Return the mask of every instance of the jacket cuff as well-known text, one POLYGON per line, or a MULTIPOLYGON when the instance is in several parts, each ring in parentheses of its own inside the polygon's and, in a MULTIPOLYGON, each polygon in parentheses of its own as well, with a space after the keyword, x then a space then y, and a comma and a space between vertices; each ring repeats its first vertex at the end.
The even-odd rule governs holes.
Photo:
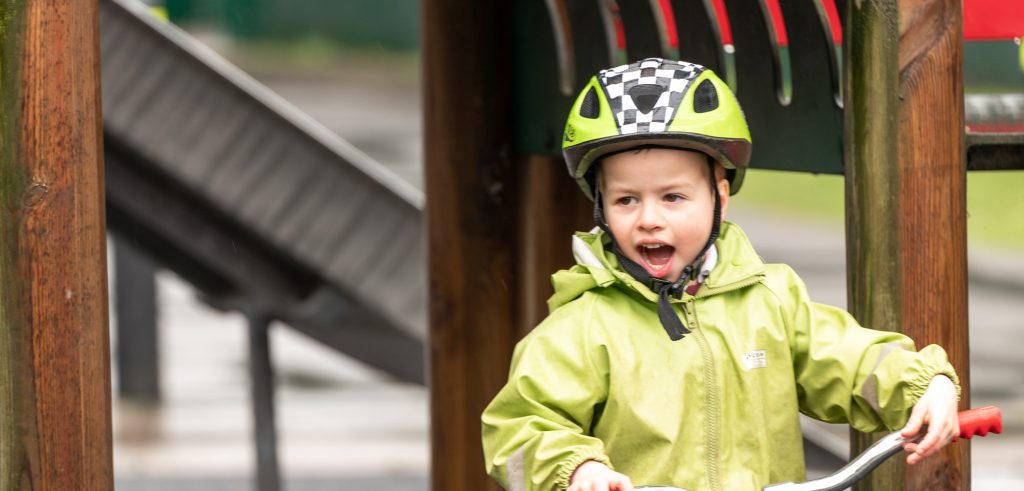
POLYGON ((577 468, 586 461, 596 461, 614 470, 608 458, 604 453, 592 448, 584 448, 572 455, 561 464, 558 470, 556 484, 556 489, 561 490, 566 490, 569 486, 570 479, 577 468))
POLYGON ((914 404, 916 404, 924 394, 932 380, 935 376, 943 375, 949 378, 954 384, 958 402, 961 398, 961 388, 960 381, 952 365, 948 361, 937 367, 927 367, 920 372, 908 382, 908 391, 914 404))

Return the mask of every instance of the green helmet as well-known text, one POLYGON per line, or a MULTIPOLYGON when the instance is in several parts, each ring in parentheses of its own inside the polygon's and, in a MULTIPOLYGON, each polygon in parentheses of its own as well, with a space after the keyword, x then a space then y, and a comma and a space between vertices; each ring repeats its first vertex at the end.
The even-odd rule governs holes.
POLYGON ((587 174, 594 162, 606 155, 638 146, 658 146, 697 150, 708 155, 726 168, 733 195, 740 189, 751 151, 751 140, 748 127, 738 103, 727 85, 708 68, 686 62, 649 58, 634 63, 603 70, 590 80, 573 105, 566 124, 562 145, 569 172, 588 196, 593 199, 592 183, 587 181, 587 174))

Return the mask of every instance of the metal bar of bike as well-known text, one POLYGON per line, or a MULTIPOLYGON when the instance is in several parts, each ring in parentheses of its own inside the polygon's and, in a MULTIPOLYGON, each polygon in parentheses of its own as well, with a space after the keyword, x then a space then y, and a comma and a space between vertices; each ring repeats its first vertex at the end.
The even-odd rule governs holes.
MULTIPOLYGON (((819 479, 802 483, 781 483, 764 487, 763 491, 838 491, 848 488, 868 475, 883 462, 902 451, 904 444, 919 441, 924 435, 923 431, 912 438, 905 438, 897 431, 882 438, 837 472, 819 479)), ((987 406, 959 412, 960 438, 969 439, 974 436, 985 436, 989 433, 1002 433, 1002 420, 1000 410, 994 406, 987 406)), ((686 491, 680 488, 664 486, 641 486, 635 489, 647 491, 686 491)))

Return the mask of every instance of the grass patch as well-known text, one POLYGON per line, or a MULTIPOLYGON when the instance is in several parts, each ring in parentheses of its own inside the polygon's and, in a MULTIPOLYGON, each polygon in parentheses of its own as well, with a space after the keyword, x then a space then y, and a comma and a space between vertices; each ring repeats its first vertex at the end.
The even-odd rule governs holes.
POLYGON ((379 45, 371 46, 346 46, 324 36, 311 35, 287 40, 247 40, 233 42, 234 55, 249 64, 265 69, 282 69, 310 71, 327 70, 357 70, 375 69, 388 72, 391 76, 412 79, 419 79, 420 55, 419 51, 390 49, 379 45))
POLYGON ((788 215, 816 220, 842 223, 844 216, 844 178, 838 175, 816 174, 801 172, 754 169, 747 172, 740 192, 730 201, 730 206, 737 210, 767 210, 788 215))
POLYGON ((259 79, 263 76, 284 76, 295 78, 329 80, 341 78, 375 78, 384 83, 418 84, 420 80, 420 52, 416 50, 396 50, 377 45, 348 46, 321 35, 311 34, 290 39, 240 39, 232 37, 223 32, 201 24, 181 25, 188 33, 235 65, 259 79))
POLYGON ((968 172, 968 192, 967 197, 968 219, 968 235, 969 239, 1004 248, 1024 249, 1024 172, 1015 171, 968 172))
MULTIPOLYGON (((844 219, 844 180, 841 176, 755 169, 748 172, 741 191, 730 205, 736 209, 763 209, 792 216, 841 223, 844 219)), ((967 232, 969 241, 997 248, 1024 250, 1024 172, 1004 171, 968 172, 967 207, 967 232)))

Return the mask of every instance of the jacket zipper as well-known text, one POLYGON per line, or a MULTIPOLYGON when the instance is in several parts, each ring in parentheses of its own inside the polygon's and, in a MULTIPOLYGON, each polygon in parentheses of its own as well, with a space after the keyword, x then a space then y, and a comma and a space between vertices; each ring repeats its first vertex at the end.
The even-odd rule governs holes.
POLYGON ((719 462, 720 458, 721 404, 719 389, 717 385, 715 361, 708 342, 700 326, 696 315, 695 300, 728 291, 736 290, 759 283, 764 277, 763 272, 732 283, 712 288, 704 288, 698 291, 696 295, 683 302, 683 309, 687 319, 687 323, 695 335, 702 354, 706 392, 705 444, 707 449, 705 463, 710 489, 718 491, 722 490, 719 462))
POLYGON ((759 273, 744 279, 728 284, 715 287, 706 287, 699 290, 693 298, 704 298, 713 295, 750 286, 760 282, 764 277, 764 273, 759 273))
POLYGON ((720 447, 720 403, 719 392, 716 381, 714 360, 707 340, 699 326, 695 313, 694 297, 686 301, 682 305, 687 324, 697 340, 702 357, 703 365, 703 375, 706 389, 705 414, 705 466, 710 488, 714 490, 722 490, 719 465, 720 447))

